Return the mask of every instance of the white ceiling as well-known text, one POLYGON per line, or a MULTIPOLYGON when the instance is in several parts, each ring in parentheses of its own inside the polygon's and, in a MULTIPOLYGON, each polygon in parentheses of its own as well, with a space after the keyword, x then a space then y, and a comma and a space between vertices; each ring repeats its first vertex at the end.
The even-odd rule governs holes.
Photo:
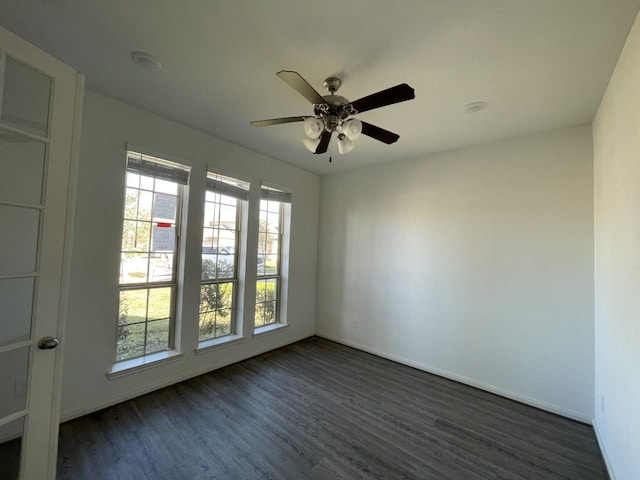
POLYGON ((321 2, 302 0, 4 0, 0 1, 0 24, 83 72, 90 89, 319 174, 428 154, 555 128, 591 122, 629 30, 640 7, 640 0, 327 0, 321 2), (334 139, 326 155, 310 154, 301 143, 304 136, 300 122, 254 129, 248 125, 251 120, 313 114, 310 103, 274 75, 281 69, 296 70, 324 96, 323 79, 334 74, 344 79, 339 94, 353 100, 400 83, 409 83, 415 90, 417 99, 361 114, 360 118, 401 135, 399 142, 389 146, 367 137, 358 138, 354 152, 339 157, 334 139), (131 62, 129 54, 138 49, 155 55, 164 67, 158 71, 145 71, 131 62), (464 105, 478 100, 489 102, 487 110, 466 115, 464 105))

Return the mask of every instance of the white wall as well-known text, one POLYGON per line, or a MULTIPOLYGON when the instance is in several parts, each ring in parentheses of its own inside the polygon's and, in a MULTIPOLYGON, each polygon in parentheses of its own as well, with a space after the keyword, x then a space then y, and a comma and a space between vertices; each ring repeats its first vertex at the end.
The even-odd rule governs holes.
POLYGON ((527 402, 589 423, 593 412, 593 260, 592 141, 590 126, 581 126, 443 154, 322 177, 319 253, 317 331, 320 335, 527 402))
MULTIPOLYGON (((62 417, 66 419, 112 404, 164 385, 273 349, 314 334, 319 191, 319 178, 312 174, 94 93, 86 92, 72 255, 69 314, 64 342, 65 347, 62 417), (214 170, 251 181, 254 187, 264 180, 293 190, 288 303, 287 317, 289 326, 272 333, 254 338, 250 332, 238 343, 199 355, 194 353, 197 330, 197 304, 187 307, 183 320, 184 357, 177 361, 110 381, 105 374, 114 362, 118 295, 117 286, 124 189, 125 141, 184 159, 192 168, 192 176, 203 186, 207 164, 214 170)), ((199 256, 198 252, 186 261, 185 269, 195 273, 195 283, 199 278, 199 256)), ((201 219, 188 219, 190 231, 197 235, 201 226, 201 219)), ((245 318, 245 324, 251 324, 251 318, 245 318)), ((247 285, 247 292, 256 291, 247 285)), ((190 299, 197 301, 197 294, 190 299)))
POLYGON ((640 479, 640 197, 640 24, 636 19, 593 124, 594 137, 595 273, 595 396, 597 403, 595 410, 595 426, 608 465, 617 480, 640 479))

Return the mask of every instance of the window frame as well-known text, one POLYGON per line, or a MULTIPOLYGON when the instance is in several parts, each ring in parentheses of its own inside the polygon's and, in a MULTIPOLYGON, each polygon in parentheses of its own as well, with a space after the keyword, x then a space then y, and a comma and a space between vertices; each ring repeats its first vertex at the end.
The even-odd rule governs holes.
POLYGON ((118 295, 118 304, 115 337, 114 367, 109 374, 134 366, 144 365, 148 359, 154 358, 163 359, 179 354, 175 350, 178 303, 178 296, 182 285, 179 277, 180 261, 182 253, 183 210, 187 199, 190 167, 185 164, 150 155, 128 148, 126 152, 123 209, 121 216, 122 222, 122 229, 120 233, 120 264, 117 287, 118 295), (175 243, 171 265, 172 277, 168 280, 150 281, 151 267, 151 259, 153 254, 153 228, 155 223, 166 223, 154 220, 153 211, 157 194, 167 194, 157 189, 157 181, 166 181, 174 183, 176 187, 175 226, 175 243), (135 290, 146 291, 145 320, 130 325, 144 324, 144 341, 142 354, 124 358, 118 358, 119 337, 122 326, 120 322, 122 292, 135 290), (126 221, 144 222, 149 224, 149 244, 143 253, 147 253, 146 281, 122 283, 123 275, 123 260, 125 254, 136 252, 123 249, 126 221), (170 287, 167 347, 159 350, 147 351, 149 324, 156 320, 149 320, 149 304, 151 291, 170 287), (139 202, 136 211, 136 218, 127 218, 127 201, 128 189, 137 189, 138 196, 143 192, 149 192, 153 195, 149 220, 139 220, 139 202), (132 188, 127 181, 130 173, 138 175, 138 185, 132 188), (145 162, 154 164, 159 168, 156 172, 151 166, 149 170, 155 173, 145 175, 146 169, 141 167, 145 162), (142 176, 153 179, 153 184, 151 188, 142 187, 142 176), (176 176, 171 178, 172 171, 176 176))
MULTIPOLYGON (((204 212, 206 212, 207 194, 220 195, 220 202, 211 201, 219 210, 225 204, 221 202, 223 196, 234 198, 236 202, 235 213, 233 277, 202 279, 202 259, 201 262, 201 273, 199 281, 198 330, 198 350, 220 343, 236 339, 242 329, 242 320, 239 313, 242 309, 238 308, 242 300, 240 292, 242 280, 240 266, 242 262, 242 257, 245 253, 241 245, 244 233, 243 228, 244 212, 247 208, 248 204, 250 184, 238 178, 208 170, 207 175, 207 184, 205 188, 202 241, 204 242, 204 232, 206 228, 210 228, 205 225, 206 218, 204 212), (216 335, 214 326, 214 336, 202 338, 200 330, 202 310, 202 288, 206 285, 222 285, 230 282, 233 286, 230 311, 230 321, 229 332, 222 335, 216 335)), ((218 225, 211 228, 220 231, 220 217, 218 217, 218 225)), ((220 255, 218 249, 222 248, 218 241, 216 256, 220 255)), ((202 242, 201 249, 201 259, 204 254, 202 250, 205 246, 202 242)))
MULTIPOLYGON (((292 202, 292 194, 280 188, 265 184, 261 184, 260 189, 260 196, 258 208, 259 212, 258 219, 262 211, 269 212, 268 207, 262 208, 262 201, 277 201, 279 205, 278 214, 279 218, 278 229, 278 249, 276 274, 260 274, 256 267, 256 295, 254 301, 255 311, 253 321, 254 333, 263 333, 287 325, 284 319, 284 312, 286 308, 283 288, 288 272, 284 272, 283 267, 288 263, 284 257, 290 249, 285 244, 285 239, 289 238, 290 214, 287 210, 287 204, 290 209, 292 202), (276 284, 274 301, 275 305, 274 320, 269 323, 256 324, 256 316, 259 304, 268 302, 258 302, 259 289, 258 285, 259 281, 275 280, 276 284)), ((260 250, 260 220, 258 220, 258 237, 257 253, 258 257, 263 254, 260 250)), ((264 268, 266 268, 266 260, 267 254, 265 250, 264 255, 264 268)), ((266 229, 264 234, 270 234, 266 229)))

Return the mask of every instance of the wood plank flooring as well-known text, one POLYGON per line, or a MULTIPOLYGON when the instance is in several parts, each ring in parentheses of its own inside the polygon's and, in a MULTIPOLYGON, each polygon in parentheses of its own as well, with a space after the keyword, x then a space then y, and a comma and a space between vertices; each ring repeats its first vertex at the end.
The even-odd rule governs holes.
POLYGON ((403 479, 472 480, 503 479, 586 480, 607 478, 591 427, 316 337, 311 338, 60 425, 58 479, 80 480, 277 479, 344 479, 403 479))

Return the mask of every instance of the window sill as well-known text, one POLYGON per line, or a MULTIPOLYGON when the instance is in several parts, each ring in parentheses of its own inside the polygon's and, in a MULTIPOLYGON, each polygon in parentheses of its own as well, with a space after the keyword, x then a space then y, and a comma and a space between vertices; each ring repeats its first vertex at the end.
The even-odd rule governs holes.
POLYGON ((197 355, 209 352, 209 351, 214 350, 236 344, 241 342, 245 337, 241 335, 227 335, 227 336, 210 340, 199 342, 198 347, 194 350, 197 355))
POLYGON ((254 338, 274 333, 288 327, 288 324, 278 323, 268 325, 259 327, 254 330, 253 336, 254 338))
POLYGON ((111 380, 135 373, 157 366, 172 362, 184 356, 184 354, 175 350, 168 350, 133 359, 115 363, 107 373, 107 377, 111 380))

